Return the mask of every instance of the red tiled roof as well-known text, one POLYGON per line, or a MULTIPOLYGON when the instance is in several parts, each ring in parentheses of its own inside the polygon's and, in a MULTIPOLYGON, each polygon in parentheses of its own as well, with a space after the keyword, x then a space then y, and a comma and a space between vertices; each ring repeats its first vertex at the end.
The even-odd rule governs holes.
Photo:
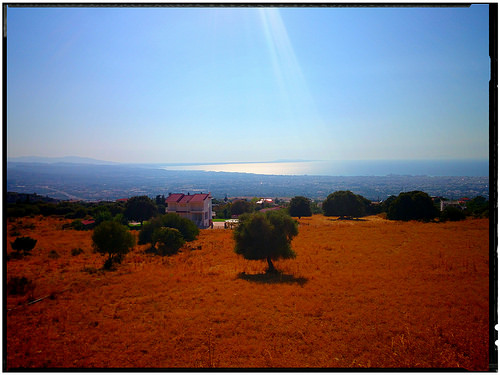
POLYGON ((190 202, 202 202, 209 197, 209 194, 194 194, 190 202))
POLYGON ((96 223, 94 222, 96 221, 91 219, 89 220, 83 220, 81 221, 83 225, 88 225, 96 223))
POLYGON ((117 199, 116 202, 127 202, 128 200, 128 198, 120 198, 122 199, 117 199))
POLYGON ((185 195, 180 199, 179 203, 189 203, 193 197, 192 195, 185 195))
POLYGON ((168 197, 167 197, 165 201, 166 203, 173 202, 181 203, 198 202, 202 202, 206 199, 210 197, 210 194, 199 194, 187 195, 179 193, 175 193, 177 194, 172 194, 168 197))
POLYGON ((165 201, 166 203, 173 202, 179 202, 182 198, 185 195, 183 194, 178 193, 176 194, 172 194, 168 197, 167 197, 165 201))

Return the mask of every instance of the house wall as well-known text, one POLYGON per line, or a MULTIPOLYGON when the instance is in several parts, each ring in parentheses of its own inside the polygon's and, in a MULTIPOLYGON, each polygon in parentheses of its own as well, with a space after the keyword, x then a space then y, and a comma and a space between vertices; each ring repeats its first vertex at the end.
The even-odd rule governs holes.
POLYGON ((188 219, 194 222, 198 227, 203 228, 207 228, 211 225, 212 213, 212 203, 211 198, 207 198, 202 202, 192 202, 187 203, 169 202, 167 204, 167 213, 176 213, 180 216, 188 219))

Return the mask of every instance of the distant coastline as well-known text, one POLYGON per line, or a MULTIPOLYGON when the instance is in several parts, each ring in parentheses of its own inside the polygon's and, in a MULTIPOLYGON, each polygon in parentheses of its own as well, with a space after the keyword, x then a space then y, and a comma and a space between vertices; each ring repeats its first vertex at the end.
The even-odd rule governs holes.
POLYGON ((227 163, 223 162, 213 163, 182 163, 156 164, 160 168, 168 170, 178 170, 216 172, 233 172, 271 175, 322 176, 388 176, 392 175, 411 176, 457 176, 480 177, 489 177, 489 159, 464 159, 462 160, 350 160, 342 161, 306 160, 262 162, 241 162, 227 163))
POLYGON ((70 156, 62 157, 29 157, 7 158, 8 163, 74 164, 95 165, 106 165, 150 168, 175 171, 229 172, 284 176, 389 176, 393 175, 402 176, 455 176, 478 177, 489 177, 489 159, 477 159, 391 160, 321 160, 283 159, 272 161, 203 162, 176 162, 154 163, 120 163, 88 158, 70 156))
MULTIPOLYGON (((123 164, 113 165, 92 164, 7 162, 7 192, 34 193, 59 199, 78 199, 90 201, 111 200, 139 195, 154 196, 171 192, 191 193, 196 192, 211 192, 213 197, 222 198, 230 196, 289 197, 301 195, 314 199, 325 199, 328 194, 338 190, 350 190, 372 200, 379 200, 391 195, 397 195, 402 191, 420 190, 434 196, 443 196, 451 199, 463 197, 489 196, 490 179, 486 176, 416 176, 392 173, 384 176, 330 176, 261 174, 234 172, 208 172, 196 170, 169 170, 151 166, 127 165, 123 164)), ((270 165, 260 163, 262 168, 270 165)), ((301 165, 312 165, 312 161, 301 165)), ((282 168, 287 163, 279 163, 282 168)), ((452 166, 445 170, 450 171, 452 166)))

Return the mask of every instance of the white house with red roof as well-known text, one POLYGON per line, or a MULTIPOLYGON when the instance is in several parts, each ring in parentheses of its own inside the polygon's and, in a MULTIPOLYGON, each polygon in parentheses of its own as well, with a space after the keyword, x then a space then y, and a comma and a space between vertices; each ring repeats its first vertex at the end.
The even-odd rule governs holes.
POLYGON ((211 226, 212 222, 212 200, 210 193, 206 194, 186 194, 177 193, 175 194, 169 194, 165 201, 166 205, 166 213, 175 213, 194 222, 198 227, 203 229, 211 226))

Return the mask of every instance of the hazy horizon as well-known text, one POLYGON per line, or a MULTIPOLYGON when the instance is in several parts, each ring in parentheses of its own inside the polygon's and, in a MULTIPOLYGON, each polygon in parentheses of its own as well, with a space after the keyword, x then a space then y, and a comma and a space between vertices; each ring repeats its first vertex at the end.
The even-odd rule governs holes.
POLYGON ((383 160, 281 160, 257 162, 210 162, 172 163, 119 163, 94 159, 67 156, 59 158, 41 158, 31 157, 8 158, 7 162, 22 163, 45 163, 49 164, 68 163, 95 165, 113 165, 134 166, 179 171, 231 172, 264 175, 317 176, 373 176, 406 175, 417 176, 421 175, 434 176, 452 176, 489 177, 489 159, 443 159, 383 160))
POLYGON ((71 155, 121 163, 254 163, 281 160, 416 160, 489 159, 489 8, 485 4, 468 7, 369 8, 301 7, 236 7, 232 8, 122 7, 35 8, 7 6, 7 158, 33 155, 44 157, 61 157, 71 155))

